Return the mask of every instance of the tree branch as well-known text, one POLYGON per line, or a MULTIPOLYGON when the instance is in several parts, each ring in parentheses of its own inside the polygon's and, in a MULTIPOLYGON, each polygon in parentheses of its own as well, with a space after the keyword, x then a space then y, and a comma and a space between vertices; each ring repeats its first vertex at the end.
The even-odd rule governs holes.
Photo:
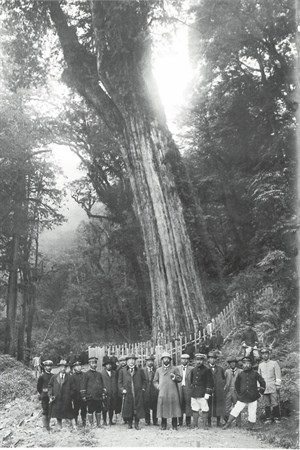
POLYGON ((101 117, 109 129, 121 134, 124 127, 124 122, 121 114, 116 105, 108 94, 99 84, 100 82, 97 71, 97 62, 96 57, 87 51, 79 42, 74 27, 68 25, 65 15, 58 1, 48 1, 47 4, 49 11, 60 41, 68 68, 64 74, 64 79, 66 83, 76 88, 81 95, 90 103, 101 117))

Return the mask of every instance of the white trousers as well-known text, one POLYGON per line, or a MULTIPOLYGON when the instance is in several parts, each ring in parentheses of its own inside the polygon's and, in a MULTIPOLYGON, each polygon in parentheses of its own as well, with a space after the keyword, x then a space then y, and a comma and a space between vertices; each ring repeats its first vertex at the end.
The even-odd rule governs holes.
POLYGON ((246 403, 239 401, 237 401, 233 409, 231 410, 230 415, 234 416, 236 418, 243 410, 247 405, 248 407, 248 421, 252 423, 255 423, 256 421, 257 401, 249 402, 251 403, 246 403))

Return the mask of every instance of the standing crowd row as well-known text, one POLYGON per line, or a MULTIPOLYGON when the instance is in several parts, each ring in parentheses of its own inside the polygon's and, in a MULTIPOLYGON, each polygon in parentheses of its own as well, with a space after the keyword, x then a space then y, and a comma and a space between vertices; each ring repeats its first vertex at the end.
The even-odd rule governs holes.
POLYGON ((170 353, 162 353, 160 367, 155 368, 153 355, 147 358, 145 368, 137 367, 135 354, 121 357, 116 361, 106 357, 102 372, 97 371, 97 357, 89 357, 89 371, 83 372, 80 360, 73 363, 71 373, 67 373, 67 364, 65 360, 60 361, 58 374, 52 374, 52 361, 48 360, 44 361, 44 373, 38 377, 37 387, 42 405, 44 427, 50 431, 50 418, 57 418, 58 427, 62 427, 62 419, 70 419, 74 430, 77 426, 79 413, 85 428, 88 419, 89 426, 114 425, 113 414, 120 414, 129 428, 140 429, 140 419, 145 419, 145 425, 158 425, 159 418, 162 431, 167 429, 169 418, 173 430, 184 424, 188 427, 198 428, 199 417, 201 412, 204 429, 212 426, 212 417, 216 417, 216 425, 227 429, 235 419, 240 426, 240 415, 244 408, 248 407, 248 427, 252 429, 256 421, 257 401, 262 395, 265 405, 266 421, 280 421, 278 398, 281 382, 280 368, 277 362, 270 359, 270 350, 262 347, 261 352, 262 359, 257 370, 253 369, 250 358, 246 356, 242 360, 242 368, 238 368, 238 360, 234 357, 228 358, 228 369, 217 364, 217 357, 215 352, 195 354, 195 365, 190 365, 190 354, 181 354, 181 365, 173 366, 170 353))

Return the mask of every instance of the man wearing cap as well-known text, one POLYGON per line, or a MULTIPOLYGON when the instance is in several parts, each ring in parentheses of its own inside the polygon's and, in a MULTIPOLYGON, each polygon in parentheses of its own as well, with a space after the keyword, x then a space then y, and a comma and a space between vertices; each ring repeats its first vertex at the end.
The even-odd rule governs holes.
POLYGON ((101 373, 97 371, 98 357, 90 357, 89 362, 90 368, 85 374, 85 388, 87 405, 88 419, 90 425, 92 426, 94 423, 94 412, 95 414, 97 427, 101 427, 101 420, 102 402, 105 397, 105 394, 103 380, 101 373))
POLYGON ((157 404, 158 392, 156 388, 154 387, 153 382, 155 372, 154 361, 155 359, 153 355, 149 355, 151 356, 146 357, 146 367, 143 369, 145 374, 146 382, 146 388, 144 396, 145 418, 146 425, 150 425, 151 421, 150 412, 152 409, 152 419, 153 425, 157 425, 157 404))
POLYGON ((253 370, 250 357, 243 357, 243 371, 238 374, 235 383, 235 387, 237 394, 237 401, 234 407, 230 413, 228 421, 223 427, 225 431, 243 410, 247 405, 248 409, 248 429, 253 429, 256 421, 257 400, 261 397, 259 396, 264 393, 266 385, 265 381, 259 373, 253 370))
POLYGON ((119 373, 118 382, 118 388, 124 399, 123 409, 122 414, 124 421, 127 421, 129 429, 132 429, 133 420, 134 418, 134 423, 135 429, 139 430, 139 420, 145 417, 144 402, 144 393, 146 389, 146 380, 144 371, 136 366, 137 357, 134 355, 129 355, 126 357, 127 365, 126 369, 121 369, 119 373))
POLYGON ((86 398, 85 385, 85 374, 82 370, 81 361, 75 361, 73 364, 73 372, 74 392, 73 401, 75 420, 77 426, 78 422, 78 416, 80 411, 83 427, 87 426, 86 425, 87 408, 86 403, 84 400, 86 398))
MULTIPOLYGON (((224 387, 225 393, 225 416, 224 418, 227 423, 230 412, 233 407, 237 401, 237 394, 235 388, 235 383, 237 376, 243 370, 237 367, 238 361, 236 357, 233 356, 228 358, 227 362, 230 367, 225 370, 225 389, 224 387)), ((241 415, 239 415, 237 419, 237 426, 241 426, 241 415)))
POLYGON ((270 349, 263 347, 261 351, 262 362, 258 365, 258 372, 264 379, 266 383, 266 388, 264 392, 263 398, 265 407, 266 418, 265 423, 271 423, 273 418, 275 423, 280 423, 280 414, 278 398, 279 396, 281 384, 281 370, 279 364, 275 361, 270 359, 270 349))
POLYGON ((182 377, 182 381, 178 385, 179 394, 182 413, 179 419, 179 425, 182 426, 183 422, 183 416, 185 413, 186 419, 186 426, 189 427, 191 426, 191 418, 192 414, 191 403, 191 382, 190 377, 192 369, 193 368, 189 365, 190 355, 185 353, 181 355, 181 363, 178 367, 179 372, 181 377, 182 377))
POLYGON ((58 374, 53 375, 50 380, 48 385, 49 395, 51 406, 51 417, 56 418, 60 429, 62 428, 62 419, 67 419, 71 420, 72 428, 76 431, 75 416, 72 403, 72 399, 74 398, 74 384, 72 376, 66 372, 67 364, 66 360, 61 360, 58 365, 60 370, 58 374))
POLYGON ((157 417, 161 419, 161 429, 166 431, 167 425, 167 419, 172 418, 172 426, 173 430, 177 430, 177 417, 181 417, 181 411, 178 385, 182 380, 182 378, 177 367, 172 366, 171 362, 172 360, 171 355, 166 352, 161 355, 162 366, 157 369, 153 381, 154 385, 158 390, 157 417))
POLYGON ((225 376, 224 369, 220 366, 216 364, 216 352, 209 352, 208 357, 208 367, 211 371, 213 376, 214 382, 214 387, 212 395, 208 401, 209 407, 208 422, 208 426, 211 427, 211 418, 216 416, 217 420, 217 427, 221 426, 221 417, 224 417, 225 413, 225 396, 224 392, 225 382, 225 376))
POLYGON ((109 421, 109 425, 115 425, 115 422, 113 422, 113 415, 116 408, 117 399, 118 395, 117 378, 116 371, 112 369, 113 365, 113 361, 109 360, 105 362, 102 372, 102 377, 104 385, 105 395, 106 396, 104 404, 106 405, 102 412, 103 420, 104 425, 107 425, 107 411, 108 413, 109 421))
POLYGON ((45 360, 44 363, 44 373, 40 375, 37 381, 37 390, 39 394, 39 398, 41 401, 42 410, 43 426, 48 432, 50 428, 49 425, 50 420, 49 407, 49 402, 48 387, 50 380, 52 376, 51 372, 53 364, 52 360, 45 360))
POLYGON ((198 428, 199 412, 202 412, 203 418, 203 425, 206 430, 208 423, 208 410, 209 412, 208 400, 212 393, 214 385, 212 373, 204 364, 205 359, 206 355, 198 352, 195 356, 196 362, 196 366, 192 370, 190 375, 191 389, 191 406, 193 418, 193 427, 198 428))

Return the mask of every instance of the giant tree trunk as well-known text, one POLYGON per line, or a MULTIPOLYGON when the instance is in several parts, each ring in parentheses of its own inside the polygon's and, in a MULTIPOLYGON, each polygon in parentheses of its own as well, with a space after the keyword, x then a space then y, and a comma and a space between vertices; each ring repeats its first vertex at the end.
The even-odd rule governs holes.
POLYGON ((184 218, 183 211, 170 166, 166 158, 167 151, 174 146, 157 93, 150 66, 151 59, 149 42, 148 15, 151 2, 104 2, 96 0, 91 2, 92 20, 97 58, 86 50, 79 42, 73 27, 69 27, 65 15, 57 1, 48 2, 48 7, 62 46, 68 68, 65 72, 65 78, 95 109, 119 141, 133 193, 135 212, 141 224, 151 285, 153 338, 159 331, 169 336, 179 331, 190 332, 194 330, 194 320, 205 323, 207 312, 199 279, 196 268, 184 218))

